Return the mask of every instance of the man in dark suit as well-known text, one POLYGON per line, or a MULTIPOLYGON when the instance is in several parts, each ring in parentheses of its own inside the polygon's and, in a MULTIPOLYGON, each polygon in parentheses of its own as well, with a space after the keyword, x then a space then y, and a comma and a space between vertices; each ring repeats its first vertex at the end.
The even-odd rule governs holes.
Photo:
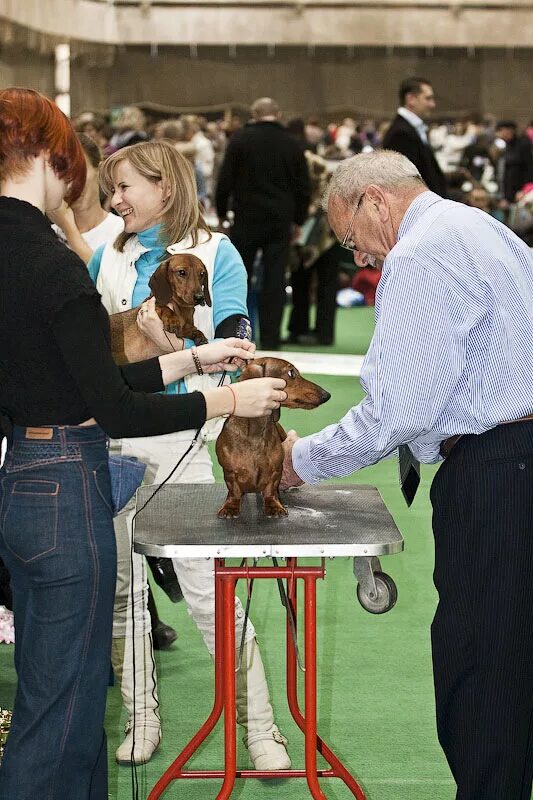
POLYGON ((446 181, 434 155, 427 136, 427 128, 425 121, 431 114, 435 107, 435 99, 433 89, 429 81, 422 78, 413 77, 403 81, 399 88, 400 107, 383 140, 383 148, 396 151, 406 156, 418 169, 429 189, 446 198, 446 181))
POLYGON ((298 236, 300 226, 306 218, 310 197, 310 189, 307 165, 302 146, 280 124, 280 109, 272 98, 261 98, 252 105, 253 121, 231 137, 220 171, 216 193, 216 206, 219 219, 223 221, 230 206, 236 215, 231 238, 242 257, 250 279, 258 250, 262 251, 263 272, 262 287, 259 299, 259 318, 261 347, 265 349, 279 348, 281 322, 285 298, 285 271, 288 263, 291 240, 298 236))

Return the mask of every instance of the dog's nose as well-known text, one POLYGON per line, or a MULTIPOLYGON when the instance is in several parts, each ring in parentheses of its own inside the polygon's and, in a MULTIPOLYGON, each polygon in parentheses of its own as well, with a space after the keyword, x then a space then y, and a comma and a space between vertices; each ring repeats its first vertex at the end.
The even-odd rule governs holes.
POLYGON ((194 302, 196 306, 198 304, 205 305, 205 300, 203 292, 201 293, 195 293, 194 296, 194 302))
POLYGON ((322 389, 320 393, 320 404, 322 404, 326 402, 331 398, 331 394, 325 390, 322 389))

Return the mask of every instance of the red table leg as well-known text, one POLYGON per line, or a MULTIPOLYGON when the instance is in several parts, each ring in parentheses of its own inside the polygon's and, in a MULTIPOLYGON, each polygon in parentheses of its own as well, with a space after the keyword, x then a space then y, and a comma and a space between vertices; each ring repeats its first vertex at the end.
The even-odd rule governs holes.
MULTIPOLYGON (((296 652, 293 642, 289 624, 287 621, 287 675, 286 679, 288 704, 293 718, 300 729, 305 733, 306 729, 307 705, 307 692, 306 695, 306 716, 303 715, 300 709, 297 690, 297 661, 296 652)), ((352 793, 359 800, 366 800, 366 796, 360 785, 320 737, 317 734, 315 746, 318 751, 329 764, 333 773, 332 777, 337 777, 341 779, 352 793)), ((297 629, 297 580, 290 576, 287 580, 287 596, 293 613, 295 629, 297 629)), ((296 559, 287 559, 287 567, 292 571, 296 565, 296 559)), ((308 667, 306 652, 306 674, 308 667)), ((307 626, 306 628, 306 646, 307 644, 307 626)), ((315 693, 315 711, 316 709, 316 691, 315 693)), ((316 653, 316 637, 315 639, 315 655, 316 653)), ((315 673, 315 688, 316 686, 316 671, 315 673)))
POLYGON ((305 763, 307 782, 311 793, 315 800, 327 800, 318 783, 317 772, 317 716, 316 707, 317 703, 316 668, 316 577, 305 577, 305 713, 305 763))
MULTIPOLYGON (((181 776, 183 768, 187 762, 215 727, 222 713, 224 697, 223 678, 223 662, 222 658, 223 648, 222 635, 215 635, 215 691, 213 708, 208 718, 186 746, 168 768, 157 782, 148 796, 148 800, 158 800, 171 782, 181 776)), ((220 581, 215 580, 215 629, 216 633, 223 630, 223 610, 222 587, 220 581)))
POLYGON ((225 773, 222 787, 217 796, 217 800, 228 800, 234 787, 236 775, 236 700, 235 665, 235 578, 226 576, 222 579, 223 605, 223 652, 222 656, 223 664, 224 716, 225 762, 225 773))

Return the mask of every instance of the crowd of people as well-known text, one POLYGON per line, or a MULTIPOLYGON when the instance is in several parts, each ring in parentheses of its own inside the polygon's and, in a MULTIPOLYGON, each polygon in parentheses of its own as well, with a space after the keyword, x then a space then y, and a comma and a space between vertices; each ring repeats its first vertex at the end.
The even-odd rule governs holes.
POLYGON ((245 263, 249 277, 249 306, 255 329, 257 313, 262 348, 271 350, 279 347, 282 308, 287 284, 292 305, 287 343, 329 345, 334 341, 335 308, 339 305, 372 304, 379 276, 366 265, 358 269, 335 242, 320 205, 320 198, 337 165, 354 154, 386 148, 399 151, 416 164, 428 186, 439 194, 487 212, 510 227, 533 247, 533 121, 522 129, 512 120, 497 121, 493 115, 467 114, 455 119, 440 120, 434 90, 427 78, 408 78, 399 87, 399 109, 393 120, 347 118, 327 122, 318 117, 283 119, 276 102, 263 97, 248 119, 229 112, 218 118, 187 114, 167 119, 149 119, 137 106, 125 107, 112 122, 96 112, 84 111, 74 121, 75 129, 93 139, 105 155, 134 142, 166 139, 191 162, 195 171, 198 192, 211 227, 229 232, 245 263), (272 180, 269 175, 289 148, 294 163, 286 170, 286 163, 272 180), (308 177, 301 175, 303 163, 289 143, 289 136, 304 153, 308 177), (242 153, 259 162, 253 167, 242 168, 242 153), (311 329, 311 304, 316 303, 316 325, 311 329), (260 138, 249 130, 254 126, 264 134, 260 138), (236 176, 236 168, 249 174, 236 176), (277 126, 277 136, 270 135, 277 126))

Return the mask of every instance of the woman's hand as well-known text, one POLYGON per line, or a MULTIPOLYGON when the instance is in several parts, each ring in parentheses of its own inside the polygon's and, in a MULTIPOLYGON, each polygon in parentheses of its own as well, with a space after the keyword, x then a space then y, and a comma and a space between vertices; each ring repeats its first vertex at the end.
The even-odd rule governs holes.
POLYGON ((199 346, 196 349, 200 362, 205 373, 220 372, 224 370, 228 372, 234 372, 245 367, 247 362, 253 358, 256 350, 256 345, 252 342, 234 337, 231 337, 226 339, 208 344, 199 346))
POLYGON ((231 389, 234 394, 235 402, 234 415, 242 417, 256 417, 267 416, 274 410, 280 408, 281 403, 287 399, 287 394, 284 390, 286 383, 282 378, 256 378, 232 384, 231 389))
POLYGON ((52 223, 56 224, 63 232, 68 239, 69 235, 73 229, 77 229, 74 213, 64 200, 63 200, 60 206, 52 211, 47 211, 47 215, 52 223))
POLYGON ((174 345, 171 338, 171 334, 166 334, 161 320, 156 312, 156 302, 155 297, 151 297, 142 303, 137 314, 137 324, 141 333, 157 345, 163 353, 169 353, 183 348, 183 340, 181 340, 181 348, 174 345))

